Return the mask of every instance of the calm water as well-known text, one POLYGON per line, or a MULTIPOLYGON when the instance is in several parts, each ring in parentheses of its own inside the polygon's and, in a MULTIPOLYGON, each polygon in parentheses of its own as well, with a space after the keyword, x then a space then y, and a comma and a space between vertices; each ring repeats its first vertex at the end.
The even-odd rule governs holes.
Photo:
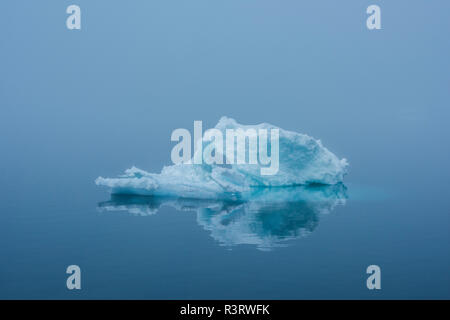
POLYGON ((365 26, 365 10, 373 1, 306 1, 229 1, 221 3, 202 0, 192 1, 116 2, 79 0, 83 19, 81 32, 65 29, 65 10, 71 1, 53 2, 5 1, 0 4, 0 178, 0 298, 123 298, 127 299, 262 298, 268 299, 333 298, 450 298, 450 180, 449 119, 450 84, 449 3, 445 1, 378 1, 382 9, 382 31, 368 31, 365 26), (155 173, 170 162, 170 132, 179 127, 192 130, 193 120, 203 120, 205 127, 213 127, 222 114, 233 117, 242 123, 268 122, 321 139, 326 147, 351 163, 345 186, 320 190, 290 190, 285 192, 321 193, 321 201, 301 201, 281 203, 241 203, 111 196, 93 183, 98 176, 115 176, 133 165, 155 173), (66 290, 66 266, 78 264, 82 271, 82 291, 66 290), (366 267, 372 264, 382 267, 381 291, 366 289, 366 267))

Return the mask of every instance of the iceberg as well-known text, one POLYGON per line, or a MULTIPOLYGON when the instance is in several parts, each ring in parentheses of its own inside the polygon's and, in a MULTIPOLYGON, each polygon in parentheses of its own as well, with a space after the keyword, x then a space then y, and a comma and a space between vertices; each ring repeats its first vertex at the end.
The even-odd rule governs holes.
MULTIPOLYGON (((258 164, 194 164, 194 162, 176 164, 164 167, 160 173, 150 173, 135 167, 126 170, 124 174, 116 178, 109 178, 99 177, 94 181, 97 185, 110 188, 112 194, 120 194, 197 199, 221 199, 235 201, 239 200, 246 201, 264 193, 265 188, 317 185, 335 185, 343 182, 343 178, 347 172, 348 163, 346 159, 340 159, 322 145, 321 141, 304 134, 288 131, 267 123, 256 125, 242 125, 232 118, 222 117, 215 127, 225 135, 226 130, 231 129, 254 130, 267 129, 265 130, 278 129, 279 135, 279 166, 276 174, 270 175, 261 175, 260 170, 263 165, 258 164)), ((211 141, 200 139, 204 151, 211 147, 211 141)), ((248 152, 255 152, 258 160, 260 149, 255 149, 248 152)))

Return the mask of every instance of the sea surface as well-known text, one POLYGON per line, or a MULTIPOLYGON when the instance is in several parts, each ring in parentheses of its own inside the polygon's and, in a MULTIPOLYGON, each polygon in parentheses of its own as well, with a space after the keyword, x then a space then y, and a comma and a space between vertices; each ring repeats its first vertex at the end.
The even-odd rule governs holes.
POLYGON ((82 30, 66 29, 66 9, 72 1, 18 1, 0 2, 0 299, 409 299, 450 299, 450 142, 450 58, 448 1, 242 1, 76 1, 82 11, 82 30), (150 172, 159 172, 165 164, 170 166, 171 132, 179 127, 193 131, 193 120, 202 120, 205 128, 212 128, 224 114, 244 124, 269 123, 319 139, 328 149, 351 164, 340 190, 299 190, 294 192, 323 192, 323 200, 265 204, 114 196, 93 182, 98 176, 115 177, 133 165, 150 172), (366 8, 375 2, 381 7, 382 30, 366 29, 366 8), (66 267, 77 264, 81 269, 81 290, 66 289, 66 267), (366 268, 372 264, 381 268, 381 290, 368 290, 366 268))

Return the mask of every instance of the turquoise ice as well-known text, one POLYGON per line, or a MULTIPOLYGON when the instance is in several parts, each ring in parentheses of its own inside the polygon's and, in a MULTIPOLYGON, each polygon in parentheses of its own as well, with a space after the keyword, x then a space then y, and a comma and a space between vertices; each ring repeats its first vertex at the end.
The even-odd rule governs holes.
MULTIPOLYGON (((260 164, 209 165, 205 164, 178 164, 164 167, 160 173, 150 173, 135 167, 126 170, 124 174, 116 178, 106 178, 100 177, 95 180, 97 185, 108 187, 112 194, 124 194, 154 196, 162 196, 201 199, 246 199, 253 196, 252 189, 257 188, 299 186, 319 184, 324 185, 333 185, 341 183, 347 171, 348 163, 345 158, 340 159, 334 154, 322 145, 321 141, 304 134, 288 131, 267 123, 256 125, 241 125, 233 119, 226 117, 222 117, 215 127, 225 133, 225 129, 279 129, 279 171, 273 175, 260 175, 260 164)), ((203 141, 203 145, 206 150, 209 142, 203 141)))

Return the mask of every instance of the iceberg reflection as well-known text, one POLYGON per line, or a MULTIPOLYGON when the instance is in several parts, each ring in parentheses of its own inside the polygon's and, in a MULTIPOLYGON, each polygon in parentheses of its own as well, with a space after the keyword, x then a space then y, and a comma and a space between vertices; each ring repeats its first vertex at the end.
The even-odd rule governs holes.
POLYGON ((346 188, 343 184, 330 185, 302 186, 273 188, 253 188, 248 192, 243 194, 240 200, 233 201, 225 200, 206 200, 149 196, 123 195, 111 195, 111 200, 99 203, 100 210, 109 211, 126 211, 135 215, 149 215, 157 213, 162 206, 169 206, 181 211, 193 211, 197 213, 197 223, 205 229, 209 231, 211 236, 222 245, 227 246, 246 244, 255 245, 258 249, 266 250, 285 245, 287 241, 303 237, 314 231, 318 224, 320 215, 331 212, 338 205, 344 205, 347 199, 346 188))

